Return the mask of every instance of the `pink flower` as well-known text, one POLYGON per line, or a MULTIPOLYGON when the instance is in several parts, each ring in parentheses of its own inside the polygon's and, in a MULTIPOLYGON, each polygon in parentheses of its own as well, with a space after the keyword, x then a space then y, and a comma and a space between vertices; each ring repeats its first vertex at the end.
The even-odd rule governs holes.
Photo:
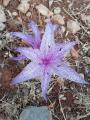
MULTIPOLYGON (((21 32, 11 32, 10 34, 11 36, 15 36, 20 38, 27 43, 29 43, 27 44, 33 47, 31 48, 35 48, 39 49, 40 48, 41 40, 41 34, 38 28, 36 23, 34 21, 30 21, 28 25, 29 29, 31 26, 32 29, 32 33, 33 31, 34 35, 29 34, 25 34, 21 32)), ((23 60, 27 59, 25 56, 21 55, 17 57, 12 57, 13 60, 23 60)))
MULTIPOLYGON (((71 42, 69 42, 61 44, 56 44, 55 42, 54 35, 54 31, 55 31, 57 27, 50 22, 46 24, 46 27, 45 32, 43 36, 41 44, 39 49, 36 48, 32 49, 34 48, 21 47, 17 48, 17 51, 21 53, 22 55, 31 60, 31 62, 24 68, 20 74, 15 77, 12 81, 12 84, 15 84, 23 82, 27 80, 32 80, 30 79, 39 77, 41 78, 41 82, 42 94, 45 99, 46 99, 46 95, 49 84, 50 80, 51 82, 51 77, 54 73, 55 74, 65 79, 70 79, 70 80, 75 82, 84 84, 87 83, 81 76, 70 67, 64 62, 64 58, 70 50, 76 43, 75 41, 71 42)), ((37 45, 37 42, 36 43, 37 45)))

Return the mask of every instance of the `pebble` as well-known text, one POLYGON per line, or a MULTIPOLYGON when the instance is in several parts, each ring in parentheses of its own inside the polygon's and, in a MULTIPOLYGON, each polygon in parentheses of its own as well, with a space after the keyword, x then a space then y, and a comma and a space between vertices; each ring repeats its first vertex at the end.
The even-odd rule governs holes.
POLYGON ((18 13, 14 11, 15 12, 12 12, 13 17, 14 16, 18 16, 18 13))
POLYGON ((78 22, 77 21, 69 20, 67 23, 67 28, 70 32, 74 34, 78 32, 80 30, 80 26, 78 22))
POLYGON ((54 0, 49 0, 49 7, 51 7, 53 3, 54 0))
POLYGON ((48 107, 43 106, 41 107, 37 107, 32 106, 28 107, 22 111, 21 115, 20 116, 20 120, 52 120, 52 116, 50 110, 49 112, 48 107))
POLYGON ((6 6, 8 5, 11 0, 3 0, 3 5, 6 6))
POLYGON ((31 12, 27 12, 26 16, 29 17, 31 16, 31 12))
POLYGON ((3 31, 5 28, 6 27, 4 23, 0 22, 0 31, 3 31))
POLYGON ((90 27, 90 15, 81 14, 81 20, 86 23, 87 26, 90 27))
POLYGON ((60 7, 56 7, 54 10, 54 14, 60 14, 61 10, 60 7))
POLYGON ((19 11, 25 14, 29 9, 29 2, 28 4, 29 0, 21 0, 21 2, 17 8, 19 11))
POLYGON ((0 5, 0 22, 6 22, 6 16, 5 15, 3 6, 0 5))
POLYGON ((53 11, 52 13, 47 7, 42 4, 40 4, 36 6, 36 8, 39 12, 40 13, 45 16, 48 17, 53 15, 53 11))
POLYGON ((62 15, 57 14, 53 16, 52 19, 54 21, 58 23, 59 24, 64 25, 65 24, 64 17, 60 16, 62 15))

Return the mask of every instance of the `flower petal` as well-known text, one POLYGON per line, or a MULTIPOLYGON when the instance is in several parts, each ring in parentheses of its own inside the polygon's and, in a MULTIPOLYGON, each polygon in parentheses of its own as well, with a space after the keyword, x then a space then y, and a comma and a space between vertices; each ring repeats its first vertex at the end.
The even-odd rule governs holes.
MULTIPOLYGON (((71 42, 68 42, 64 44, 62 44, 62 48, 60 52, 61 54, 66 55, 71 49, 71 48, 75 47, 73 46, 77 44, 77 42, 75 41, 71 42)), ((60 46, 61 48, 61 45, 60 46)))
POLYGON ((47 53, 49 48, 54 46, 55 44, 54 35, 54 31, 55 31, 57 27, 54 27, 57 25, 54 25, 50 22, 46 24, 45 32, 43 36, 40 48, 40 50, 45 52, 46 53, 47 53))
POLYGON ((50 80, 50 75, 47 73, 46 72, 43 76, 43 78, 41 82, 42 94, 42 95, 47 102, 47 98, 46 95, 49 84, 50 80))
POLYGON ((35 39, 34 44, 35 48, 39 48, 41 43, 41 38, 40 37, 41 35, 36 23, 33 21, 29 21, 31 22, 27 25, 32 28, 32 30, 35 35, 35 39))
POLYGON ((88 84, 87 83, 78 73, 68 66, 64 64, 64 65, 57 66, 56 70, 55 70, 57 75, 58 75, 66 79, 68 79, 75 82, 84 84, 88 84))
POLYGON ((15 77, 12 81, 11 84, 14 84, 12 85, 20 83, 25 81, 36 77, 40 75, 40 71, 39 66, 33 63, 29 63, 22 71, 22 72, 15 77))
POLYGON ((19 57, 11 57, 10 59, 17 61, 23 60, 27 60, 28 58, 22 55, 17 56, 19 57))
POLYGON ((38 60, 37 55, 39 54, 39 50, 37 49, 30 48, 24 47, 19 47, 15 50, 19 52, 24 56, 29 59, 33 61, 33 62, 35 61, 39 62, 36 60, 38 60))
POLYGON ((23 40, 31 45, 32 45, 33 48, 34 44, 34 42, 33 44, 34 38, 30 35, 28 35, 21 32, 11 32, 10 35, 19 37, 19 38, 23 39, 23 40))

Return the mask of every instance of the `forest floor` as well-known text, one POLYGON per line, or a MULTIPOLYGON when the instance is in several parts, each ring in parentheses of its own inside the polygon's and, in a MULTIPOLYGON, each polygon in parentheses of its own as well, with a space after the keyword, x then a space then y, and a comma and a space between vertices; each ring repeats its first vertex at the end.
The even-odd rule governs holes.
POLYGON ((13 57, 17 56, 17 52, 15 52, 15 48, 19 46, 26 46, 26 42, 25 44, 21 39, 17 38, 12 38, 9 33, 12 32, 17 31, 26 32, 30 32, 30 31, 27 26, 27 23, 31 20, 35 21, 40 29, 44 29, 46 22, 51 20, 53 23, 57 23, 60 27, 56 34, 56 42, 65 42, 69 40, 75 40, 79 43, 71 51, 71 52, 67 58, 67 61, 71 63, 70 64, 86 81, 90 82, 90 0, 25 0, 20 0, 0 0, 0 10, 3 9, 0 13, 0 49, 0 120, 19 120, 20 112, 21 114, 22 110, 28 106, 47 106, 52 113, 53 119, 54 120, 90 120, 90 86, 88 85, 83 85, 72 82, 68 80, 66 81, 61 80, 58 76, 53 77, 52 80, 53 79, 49 86, 48 93, 48 100, 47 102, 42 98, 41 93, 41 85, 40 81, 36 80, 29 81, 22 83, 24 84, 19 84, 15 86, 10 86, 10 82, 25 66, 28 62, 26 61, 13 61, 8 58, 13 57), (37 6, 42 5, 40 4, 44 5, 44 8, 37 6))

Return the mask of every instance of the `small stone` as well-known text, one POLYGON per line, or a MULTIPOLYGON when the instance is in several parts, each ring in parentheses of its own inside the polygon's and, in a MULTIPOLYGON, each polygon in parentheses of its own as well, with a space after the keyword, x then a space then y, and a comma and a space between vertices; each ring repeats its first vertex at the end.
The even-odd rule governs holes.
POLYGON ((18 16, 18 13, 17 12, 13 12, 12 15, 14 16, 18 16))
POLYGON ((42 4, 40 4, 36 6, 36 8, 39 12, 40 13, 45 16, 48 17, 48 16, 52 16, 53 14, 47 7, 42 4))
POLYGON ((51 5, 52 5, 54 0, 49 0, 49 7, 51 7, 51 5))
POLYGON ((27 108, 23 110, 20 116, 20 119, 18 120, 52 120, 52 116, 50 110, 49 112, 48 108, 43 106, 44 107, 36 107, 30 106, 32 107, 27 107, 27 108))
POLYGON ((10 32, 9 34, 7 31, 6 35, 6 39, 9 39, 11 41, 10 37, 11 38, 10 32))
POLYGON ((3 5, 6 6, 9 4, 10 0, 3 0, 3 5))
POLYGON ((26 16, 29 17, 31 16, 31 12, 27 12, 26 16))
POLYGON ((25 14, 29 9, 29 3, 27 2, 21 2, 17 8, 19 11, 25 14))
POLYGON ((87 26, 90 27, 90 15, 81 14, 81 20, 86 23, 87 26))
POLYGON ((55 14, 52 18, 52 20, 58 23, 59 24, 64 25, 65 24, 64 19, 65 18, 60 15, 58 13, 56 16, 55 14))
POLYGON ((69 20, 67 23, 67 28, 70 32, 74 34, 78 32, 77 31, 81 30, 80 29, 80 26, 78 22, 77 21, 69 20))
POLYGON ((0 5, 0 22, 6 22, 6 17, 4 12, 4 8, 0 5))
POLYGON ((85 21, 86 19, 86 15, 85 14, 81 14, 81 16, 80 16, 82 21, 85 21))
POLYGON ((54 10, 54 14, 60 14, 61 10, 60 7, 56 7, 54 10))
POLYGON ((6 27, 5 24, 4 25, 1 21, 0 23, 0 31, 3 31, 5 28, 6 27))

